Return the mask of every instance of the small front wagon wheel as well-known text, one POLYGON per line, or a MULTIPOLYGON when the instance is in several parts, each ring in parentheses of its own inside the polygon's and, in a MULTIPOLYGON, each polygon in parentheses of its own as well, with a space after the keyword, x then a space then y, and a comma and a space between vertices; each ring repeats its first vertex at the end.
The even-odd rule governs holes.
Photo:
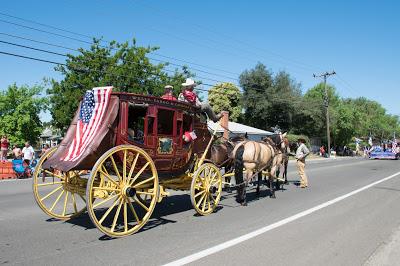
POLYGON ((151 158, 144 150, 132 145, 120 145, 109 150, 100 157, 93 168, 87 186, 86 194, 87 198, 87 208, 89 216, 96 227, 105 234, 111 237, 120 237, 132 234, 141 229, 148 221, 154 209, 158 199, 159 191, 158 175, 154 163, 151 158))
POLYGON ((83 213, 86 209, 86 201, 84 197, 84 190, 86 182, 85 176, 87 171, 73 171, 63 172, 53 168, 49 169, 43 169, 44 162, 55 152, 57 148, 53 147, 44 154, 40 159, 33 174, 33 191, 34 197, 38 205, 45 213, 54 218, 62 220, 67 220, 75 217, 83 213))
POLYGON ((198 214, 203 215, 207 215, 213 212, 217 206, 219 202, 221 197, 222 185, 222 176, 219 169, 214 164, 210 163, 205 163, 199 167, 198 170, 194 173, 191 185, 191 201, 193 206, 198 214))

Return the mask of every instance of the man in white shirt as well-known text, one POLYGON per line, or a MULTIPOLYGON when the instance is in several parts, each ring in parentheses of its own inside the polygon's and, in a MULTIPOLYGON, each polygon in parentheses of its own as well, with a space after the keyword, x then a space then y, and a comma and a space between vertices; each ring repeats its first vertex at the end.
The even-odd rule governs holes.
POLYGON ((34 150, 28 141, 27 143, 26 141, 25 146, 22 150, 23 158, 28 164, 33 159, 34 155, 34 150))
POLYGON ((300 178, 300 188, 304 188, 308 187, 308 180, 307 176, 305 172, 305 158, 309 155, 310 151, 309 150, 306 146, 305 144, 306 140, 302 138, 298 138, 298 145, 299 145, 296 152, 296 156, 295 156, 297 160, 296 162, 297 168, 300 178))

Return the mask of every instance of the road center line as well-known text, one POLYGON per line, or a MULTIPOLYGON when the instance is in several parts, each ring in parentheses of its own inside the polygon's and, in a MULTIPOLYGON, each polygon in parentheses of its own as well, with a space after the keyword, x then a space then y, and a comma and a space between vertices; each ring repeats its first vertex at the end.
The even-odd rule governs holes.
POLYGON ((193 254, 171 262, 164 265, 165 266, 180 265, 184 265, 195 261, 228 248, 253 238, 267 232, 291 222, 313 213, 343 200, 370 188, 376 185, 391 179, 399 175, 400 171, 394 174, 379 180, 341 196, 306 210, 284 219, 249 233, 217 245, 193 254))

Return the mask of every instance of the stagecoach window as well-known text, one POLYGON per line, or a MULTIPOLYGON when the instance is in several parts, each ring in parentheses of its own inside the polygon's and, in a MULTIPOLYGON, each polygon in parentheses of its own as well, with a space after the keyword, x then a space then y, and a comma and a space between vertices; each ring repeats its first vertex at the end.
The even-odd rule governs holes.
POLYGON ((144 133, 144 123, 147 111, 147 107, 139 106, 129 105, 128 118, 128 133, 129 139, 141 142, 143 141, 144 133))
POLYGON ((183 116, 183 133, 187 131, 191 131, 193 129, 191 128, 192 122, 192 116, 185 114, 183 116))
POLYGON ((173 126, 174 112, 169 110, 159 109, 158 112, 158 124, 157 126, 159 135, 172 135, 173 133, 173 126))
POLYGON ((154 117, 148 117, 148 129, 147 133, 148 135, 152 135, 153 134, 154 122, 154 117))

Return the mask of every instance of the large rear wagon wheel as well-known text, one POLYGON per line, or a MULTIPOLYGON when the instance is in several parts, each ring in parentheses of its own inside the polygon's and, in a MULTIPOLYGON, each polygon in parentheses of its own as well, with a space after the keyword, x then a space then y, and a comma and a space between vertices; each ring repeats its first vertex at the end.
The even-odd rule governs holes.
POLYGON ((33 174, 33 187, 34 197, 39 207, 48 215, 56 219, 65 220, 78 216, 86 210, 86 201, 79 190, 85 191, 86 179, 80 178, 87 173, 84 171, 74 171, 62 172, 56 169, 43 169, 42 167, 44 162, 56 151, 57 147, 53 147, 46 152, 40 159, 33 174))
POLYGON ((198 214, 203 215, 207 215, 213 212, 217 206, 219 202, 221 197, 222 187, 222 176, 218 167, 211 163, 205 163, 200 166, 196 172, 194 173, 191 185, 191 201, 193 206, 198 214))
POLYGON ((156 205, 159 195, 159 190, 158 175, 154 163, 151 158, 144 150, 132 145, 120 145, 109 150, 100 157, 93 168, 87 186, 86 192, 88 213, 94 225, 105 234, 111 237, 120 237, 132 234, 141 229, 148 221, 156 205))

